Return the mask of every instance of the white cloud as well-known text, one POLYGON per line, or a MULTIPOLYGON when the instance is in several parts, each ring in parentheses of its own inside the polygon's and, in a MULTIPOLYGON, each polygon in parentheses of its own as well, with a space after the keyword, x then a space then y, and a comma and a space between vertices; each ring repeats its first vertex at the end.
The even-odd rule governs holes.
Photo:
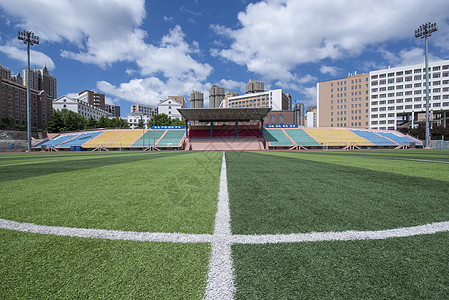
POLYGON ((174 17, 170 16, 171 17, 163 16, 163 20, 166 22, 170 22, 174 21, 174 17))
MULTIPOLYGON (((424 52, 424 48, 413 48, 411 49, 405 49, 401 50, 398 54, 395 54, 390 51, 383 49, 379 50, 382 54, 388 64, 393 67, 399 66, 412 65, 423 63, 425 54, 424 52)), ((439 57, 429 53, 429 61, 436 61, 441 60, 439 57)))
POLYGON ((220 85, 224 87, 229 91, 244 93, 246 89, 246 83, 238 81, 225 79, 221 79, 219 82, 220 85))
POLYGON ((444 0, 427 1, 421 0, 409 0, 406 4, 402 1, 376 0, 354 1, 331 1, 264 0, 247 6, 245 11, 239 13, 238 18, 241 27, 236 30, 218 25, 210 26, 216 33, 231 39, 232 43, 228 48, 218 49, 211 49, 211 54, 220 56, 245 67, 250 71, 264 76, 269 79, 279 79, 285 81, 294 81, 295 77, 292 71, 299 65, 312 62, 317 62, 324 59, 338 59, 350 56, 358 56, 366 46, 390 40, 413 39, 414 29, 422 22, 432 19, 443 27, 447 27, 446 13, 449 9, 449 2, 444 0))
POLYGON ((335 76, 339 73, 341 69, 337 67, 333 66, 322 65, 320 68, 320 72, 324 74, 330 74, 331 76, 335 76))
MULTIPOLYGON (((210 85, 209 83, 202 84, 194 80, 184 80, 173 78, 171 78, 165 81, 153 76, 147 78, 133 79, 128 82, 122 83, 117 86, 105 81, 101 81, 97 82, 97 88, 104 93, 114 96, 114 97, 126 100, 132 103, 138 103, 156 106, 159 101, 160 100, 168 98, 166 97, 175 95, 184 96, 187 101, 192 90, 207 91, 210 85)), ((205 103, 208 103, 208 96, 205 92, 205 103)))
MULTIPOLYGON (((65 49, 60 52, 64 58, 72 59, 106 68, 117 62, 127 62, 136 65, 138 73, 143 77, 149 77, 115 86, 107 85, 103 82, 99 83, 105 93, 108 89, 116 98, 129 99, 128 93, 119 93, 135 85, 137 89, 131 98, 150 99, 153 100, 133 100, 133 102, 152 101, 166 94, 167 90, 176 95, 178 89, 174 83, 179 84, 181 92, 185 86, 201 86, 201 82, 205 81, 213 69, 209 64, 199 62, 191 56, 200 52, 200 44, 194 41, 188 44, 185 40, 185 36, 180 26, 176 26, 163 36, 158 44, 150 44, 145 41, 147 34, 141 27, 146 16, 144 0, 117 0, 113 1, 93 0, 79 0, 75 1, 63 0, 58 1, 38 0, 17 0, 13 1, 0 1, 0 7, 9 14, 19 20, 19 27, 32 28, 42 41, 57 42, 68 42, 77 47, 76 51, 65 49)), ((198 17, 198 13, 184 7, 181 11, 198 17)), ((130 76, 134 74, 135 69, 127 67, 126 73, 130 76)), ((165 17, 164 21, 170 21, 172 17, 165 17)))
MULTIPOLYGON (((26 67, 27 63, 27 55, 26 46, 21 43, 17 40, 18 41, 14 40, 0 47, 0 51, 9 57, 17 60, 22 62, 26 67)), ((45 65, 50 71, 55 69, 55 65, 52 59, 45 54, 38 51, 30 50, 30 64, 32 68, 35 66, 42 69, 45 65)))

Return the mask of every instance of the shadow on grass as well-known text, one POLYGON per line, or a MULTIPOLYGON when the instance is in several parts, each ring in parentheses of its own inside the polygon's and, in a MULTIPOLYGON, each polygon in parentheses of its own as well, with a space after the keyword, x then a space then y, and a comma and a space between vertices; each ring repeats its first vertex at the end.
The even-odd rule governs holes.
MULTIPOLYGON (((64 156, 53 156, 52 158, 62 159, 60 160, 31 164, 15 165, 0 167, 0 182, 4 182, 14 180, 46 175, 55 173, 79 170, 96 168, 111 165, 125 163, 141 161, 166 157, 171 156, 176 156, 186 154, 185 152, 162 152, 164 153, 132 154, 116 154, 112 157, 108 155, 100 154, 99 157, 95 157, 89 156, 85 159, 67 160, 63 160, 64 156)), ((46 160, 51 157, 45 156, 46 160)), ((67 156, 72 158, 74 155, 67 156)))

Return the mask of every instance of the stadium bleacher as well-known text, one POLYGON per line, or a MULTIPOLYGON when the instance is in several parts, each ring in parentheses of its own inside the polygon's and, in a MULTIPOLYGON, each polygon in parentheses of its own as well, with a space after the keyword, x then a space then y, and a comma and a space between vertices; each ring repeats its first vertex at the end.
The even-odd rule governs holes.
POLYGON ((331 128, 327 129, 327 131, 334 136, 341 140, 345 141, 346 143, 350 145, 365 146, 373 145, 372 143, 356 134, 347 129, 340 128, 331 128))
POLYGON ((41 148, 41 146, 51 147, 55 147, 64 143, 73 138, 77 136, 79 134, 68 134, 66 135, 62 135, 55 138, 51 140, 45 142, 38 146, 37 148, 41 148))
POLYGON ((105 131, 101 134, 89 141, 84 144, 83 147, 88 148, 93 148, 98 147, 101 145, 105 145, 112 142, 125 132, 124 130, 107 130, 109 131, 105 131))
POLYGON ((320 144, 316 141, 310 136, 302 129, 296 128, 287 128, 289 129, 284 129, 288 136, 294 140, 297 145, 306 146, 313 146, 318 145, 320 144))
POLYGON ((120 143, 122 146, 123 147, 128 147, 130 146, 143 135, 143 130, 126 130, 125 132, 118 137, 112 141, 116 144, 120 143))
POLYGON ((182 140, 185 134, 185 130, 167 130, 165 134, 159 142, 157 142, 156 147, 178 147, 182 140))
POLYGON ((380 131, 376 131, 376 133, 397 143, 401 145, 409 145, 410 143, 421 144, 423 143, 416 140, 400 134, 395 132, 388 132, 380 131))
POLYGON ((331 133, 326 129, 318 128, 305 128, 304 131, 314 138, 318 143, 322 145, 337 146, 345 146, 347 143, 331 133))
POLYGON ((271 145, 276 147, 283 146, 285 147, 290 146, 294 146, 294 145, 291 140, 287 137, 281 129, 266 128, 264 131, 265 136, 268 140, 271 145))
POLYGON ((74 138, 59 146, 59 148, 69 148, 73 146, 81 146, 88 141, 94 138, 102 133, 104 131, 96 131, 94 132, 89 132, 81 134, 74 138))
POLYGON ((144 135, 143 135, 136 141, 132 144, 132 147, 144 147, 153 146, 155 142, 159 140, 166 130, 147 130, 144 135))
POLYGON ((382 146, 389 145, 395 145, 397 144, 379 135, 374 132, 367 130, 361 130, 351 129, 351 133, 352 132, 376 145, 382 146))

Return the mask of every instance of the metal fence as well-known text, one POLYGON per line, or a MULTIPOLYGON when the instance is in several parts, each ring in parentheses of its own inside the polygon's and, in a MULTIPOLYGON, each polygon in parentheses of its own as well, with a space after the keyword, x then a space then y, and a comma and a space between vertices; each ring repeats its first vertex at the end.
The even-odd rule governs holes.
POLYGON ((449 149, 449 141, 445 141, 431 140, 431 148, 434 149, 449 149))

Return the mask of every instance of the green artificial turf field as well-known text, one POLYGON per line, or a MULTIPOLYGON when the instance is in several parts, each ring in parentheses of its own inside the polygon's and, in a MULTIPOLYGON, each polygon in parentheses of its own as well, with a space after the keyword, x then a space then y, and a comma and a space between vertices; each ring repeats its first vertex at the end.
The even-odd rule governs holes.
MULTIPOLYGON (((449 151, 383 151, 302 151, 226 152, 226 158, 232 234, 247 235, 282 234, 355 230, 380 230, 421 225, 449 220, 449 151)), ((68 153, 0 153, 0 219, 44 225, 164 233, 213 234, 223 152, 101 153, 68 153)), ((420 299, 449 299, 448 278, 449 232, 375 240, 329 241, 268 244, 233 244, 232 251, 237 299, 376 299, 383 298, 420 299)), ((137 242, 47 235, 0 229, 0 299, 80 298, 133 299, 201 299, 205 293, 211 243, 137 242)))

